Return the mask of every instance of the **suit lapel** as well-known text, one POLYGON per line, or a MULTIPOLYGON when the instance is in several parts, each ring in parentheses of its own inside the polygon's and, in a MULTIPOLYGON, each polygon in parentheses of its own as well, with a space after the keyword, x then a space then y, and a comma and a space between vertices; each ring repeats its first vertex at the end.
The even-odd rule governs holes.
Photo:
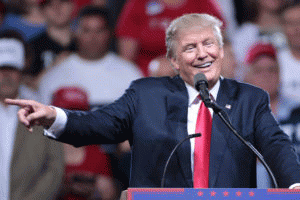
MULTIPOLYGON (((222 165, 227 144, 226 135, 231 134, 230 131, 224 123, 218 116, 214 114, 213 119, 212 130, 211 143, 210 156, 209 179, 209 187, 211 188, 216 187, 216 183, 219 171, 222 165)), ((230 116, 231 111, 233 103, 233 98, 237 91, 237 88, 229 84, 228 80, 224 79, 221 82, 217 98, 217 104, 224 108, 225 112, 230 116)))
MULTIPOLYGON (((187 90, 183 81, 179 76, 177 76, 171 79, 172 83, 167 85, 172 93, 172 94, 167 96, 167 109, 169 125, 171 132, 174 136, 177 142, 179 142, 188 136, 187 129, 187 117, 188 99, 188 95, 187 90)), ((181 169, 183 174, 186 181, 186 187, 192 187, 192 182, 191 159, 191 146, 189 141, 186 141, 178 148, 174 156, 176 155, 181 169)))

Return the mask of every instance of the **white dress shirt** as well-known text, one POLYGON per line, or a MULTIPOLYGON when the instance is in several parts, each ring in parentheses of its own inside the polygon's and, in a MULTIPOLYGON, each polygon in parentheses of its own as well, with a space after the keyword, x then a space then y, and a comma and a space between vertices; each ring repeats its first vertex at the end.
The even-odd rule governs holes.
MULTIPOLYGON (((188 112, 187 121, 188 133, 189 135, 194 134, 195 134, 196 124, 198 113, 200 106, 202 101, 198 98, 199 92, 193 87, 186 83, 185 82, 186 88, 187 86, 189 105, 188 103, 188 112)), ((193 173, 194 163, 194 156, 195 142, 195 138, 191 138, 193 139, 190 139, 191 147, 191 163, 192 171, 193 173)), ((211 94, 216 102, 216 100, 217 96, 220 85, 220 81, 218 81, 216 85, 208 92, 210 92, 210 96, 211 94)), ((210 107, 209 110, 212 116, 213 116, 213 111, 210 107)))
POLYGON ((0 158, 1 156, 0 165, 1 168, 0 173, 0 199, 4 200, 8 200, 9 198, 9 194, 10 188, 9 190, 10 180, 10 166, 12 158, 13 150, 15 135, 18 123, 17 114, 18 110, 18 106, 4 106, 1 102, 0 104, 0 158))

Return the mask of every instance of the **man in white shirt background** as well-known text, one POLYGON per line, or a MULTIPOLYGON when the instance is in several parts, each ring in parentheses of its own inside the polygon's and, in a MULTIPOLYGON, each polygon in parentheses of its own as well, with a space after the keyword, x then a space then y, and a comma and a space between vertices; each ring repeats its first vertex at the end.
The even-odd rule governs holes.
POLYGON ((0 199, 6 200, 11 199, 24 199, 28 200, 37 199, 50 199, 54 198, 59 188, 64 169, 62 150, 62 146, 60 144, 41 136, 43 129, 36 127, 31 135, 17 120, 17 110, 14 106, 10 106, 4 103, 4 98, 22 98, 22 94, 20 94, 20 88, 22 81, 22 74, 26 66, 26 49, 25 44, 22 39, 17 33, 9 32, 5 32, 0 37, 0 158, 0 165, 1 169, 0 174, 0 199))
MULTIPOLYGON (((92 109, 101 106, 107 105, 120 97, 129 86, 132 81, 142 77, 142 75, 138 68, 132 63, 122 58, 113 52, 109 51, 110 43, 113 36, 113 29, 110 14, 108 9, 91 6, 87 6, 80 11, 78 19, 78 26, 75 34, 78 50, 70 54, 64 61, 59 64, 54 66, 43 75, 39 88, 43 103, 50 104, 53 93, 62 87, 68 86, 81 88, 87 92, 89 96, 89 103, 92 109)), ((116 164, 120 158, 122 158, 124 154, 129 152, 130 148, 128 142, 124 142, 117 146, 111 145, 102 146, 106 152, 110 154, 112 160, 113 169, 117 169, 116 164)), ((114 171, 116 178, 121 179, 124 186, 129 184, 122 172, 114 171)))

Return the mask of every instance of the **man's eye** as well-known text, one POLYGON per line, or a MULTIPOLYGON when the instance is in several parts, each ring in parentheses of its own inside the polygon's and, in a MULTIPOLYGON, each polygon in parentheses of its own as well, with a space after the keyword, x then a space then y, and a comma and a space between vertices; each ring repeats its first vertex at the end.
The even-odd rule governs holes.
POLYGON ((195 48, 194 46, 188 46, 184 49, 187 51, 191 50, 195 48))
POLYGON ((209 41, 205 42, 205 44, 206 46, 210 46, 214 44, 212 41, 209 41))

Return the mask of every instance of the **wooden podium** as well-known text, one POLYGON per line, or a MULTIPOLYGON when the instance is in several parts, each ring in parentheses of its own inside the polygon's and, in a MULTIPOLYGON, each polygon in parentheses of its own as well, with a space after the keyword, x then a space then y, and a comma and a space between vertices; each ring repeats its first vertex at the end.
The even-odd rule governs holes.
POLYGON ((278 189, 260 189, 238 188, 216 188, 204 189, 182 188, 130 188, 127 190, 122 192, 121 200, 165 200, 169 199, 176 200, 195 200, 204 199, 202 200, 210 199, 223 200, 221 199, 230 200, 255 200, 259 199, 268 200, 273 200, 300 199, 300 190, 278 189))

